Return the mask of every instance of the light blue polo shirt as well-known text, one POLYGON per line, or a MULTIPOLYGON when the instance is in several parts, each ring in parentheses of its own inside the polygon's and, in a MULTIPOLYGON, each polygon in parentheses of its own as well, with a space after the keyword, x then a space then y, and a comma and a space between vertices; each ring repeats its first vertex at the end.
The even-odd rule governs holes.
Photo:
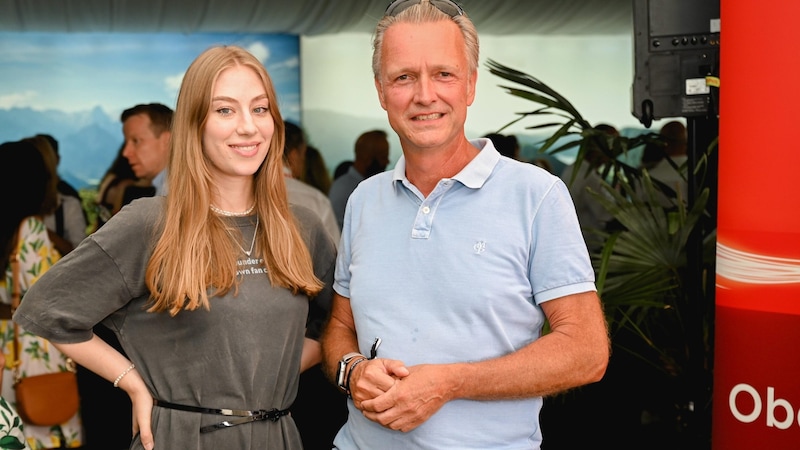
MULTIPOLYGON (((348 199, 333 288, 341 295, 350 298, 361 352, 366 354, 376 336, 383 340, 377 356, 404 361, 407 366, 485 360, 514 352, 539 338, 545 318, 539 304, 558 297, 595 290, 594 274, 569 192, 561 180, 536 166, 501 157, 487 138, 470 142, 481 151, 463 170, 451 179, 442 179, 426 199, 405 177, 405 159, 401 157, 394 170, 373 176, 360 183, 348 199)), ((407 433, 390 430, 366 419, 349 400, 350 418, 334 440, 337 449, 539 449, 542 437, 538 421, 541 397, 520 400, 498 401, 452 400, 420 427, 407 433)))

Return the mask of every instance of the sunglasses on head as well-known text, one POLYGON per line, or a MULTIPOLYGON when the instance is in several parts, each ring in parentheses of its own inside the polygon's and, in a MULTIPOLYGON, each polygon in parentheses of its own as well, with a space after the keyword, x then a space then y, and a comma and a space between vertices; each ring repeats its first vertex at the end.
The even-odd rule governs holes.
MULTIPOLYGON (((451 17, 455 17, 464 14, 463 9, 455 2, 448 0, 429 0, 429 3, 437 9, 451 17)), ((396 16, 410 7, 421 3, 421 0, 394 0, 387 8, 385 12, 385 16, 396 16)))

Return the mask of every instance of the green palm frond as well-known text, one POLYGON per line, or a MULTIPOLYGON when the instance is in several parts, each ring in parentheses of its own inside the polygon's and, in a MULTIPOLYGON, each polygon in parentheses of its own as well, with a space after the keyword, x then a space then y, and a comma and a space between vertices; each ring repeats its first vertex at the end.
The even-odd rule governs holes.
MULTIPOLYGON (((574 176, 578 171, 589 146, 600 149, 608 160, 595 169, 606 182, 601 192, 591 193, 614 218, 615 227, 608 230, 590 230, 586 241, 595 249, 590 256, 597 275, 596 284, 602 300, 612 335, 623 334, 636 337, 636 341, 624 340, 623 349, 649 365, 671 374, 676 374, 689 358, 684 325, 687 315, 693 313, 690 306, 695 292, 686 286, 688 277, 687 246, 698 225, 705 215, 710 193, 708 188, 703 189, 692 199, 677 199, 678 194, 665 184, 650 178, 646 171, 629 165, 621 157, 633 149, 662 142, 658 133, 644 132, 634 137, 614 136, 593 127, 568 100, 542 81, 529 75, 489 59, 487 65, 490 72, 514 85, 499 85, 510 95, 536 103, 536 109, 520 113, 502 129, 527 121, 525 129, 553 131, 541 142, 540 153, 554 154, 577 149, 574 176)), ((716 146, 716 140, 695 165, 696 179, 702 179, 707 169, 707 156, 716 146)), ((714 236, 709 236, 703 244, 704 262, 712 264, 714 256, 714 236)))

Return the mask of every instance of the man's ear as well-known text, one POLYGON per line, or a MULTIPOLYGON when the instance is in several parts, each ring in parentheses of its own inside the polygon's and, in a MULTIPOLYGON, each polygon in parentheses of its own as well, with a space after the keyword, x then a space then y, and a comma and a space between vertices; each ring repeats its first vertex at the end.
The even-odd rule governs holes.
POLYGON ((476 85, 478 76, 478 72, 476 69, 471 75, 468 82, 467 89, 467 106, 471 106, 474 101, 476 93, 476 85))
POLYGON ((169 151, 169 147, 171 138, 171 131, 167 130, 168 131, 163 131, 159 136, 158 138, 161 142, 165 150, 165 153, 169 151))
POLYGON ((378 95, 381 106, 384 110, 387 110, 384 93, 382 85, 377 77, 375 77, 374 80, 375 85, 378 95))

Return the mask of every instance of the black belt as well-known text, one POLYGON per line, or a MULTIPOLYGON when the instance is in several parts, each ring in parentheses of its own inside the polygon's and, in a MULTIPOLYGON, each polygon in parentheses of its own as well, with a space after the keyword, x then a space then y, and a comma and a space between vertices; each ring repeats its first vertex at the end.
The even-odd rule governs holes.
POLYGON ((279 410, 276 408, 269 410, 254 410, 216 409, 177 404, 156 399, 154 399, 154 405, 169 409, 200 413, 239 417, 239 419, 225 421, 212 425, 204 426, 200 428, 200 433, 206 433, 251 422, 268 420, 276 422, 282 417, 289 414, 289 410, 279 410))

